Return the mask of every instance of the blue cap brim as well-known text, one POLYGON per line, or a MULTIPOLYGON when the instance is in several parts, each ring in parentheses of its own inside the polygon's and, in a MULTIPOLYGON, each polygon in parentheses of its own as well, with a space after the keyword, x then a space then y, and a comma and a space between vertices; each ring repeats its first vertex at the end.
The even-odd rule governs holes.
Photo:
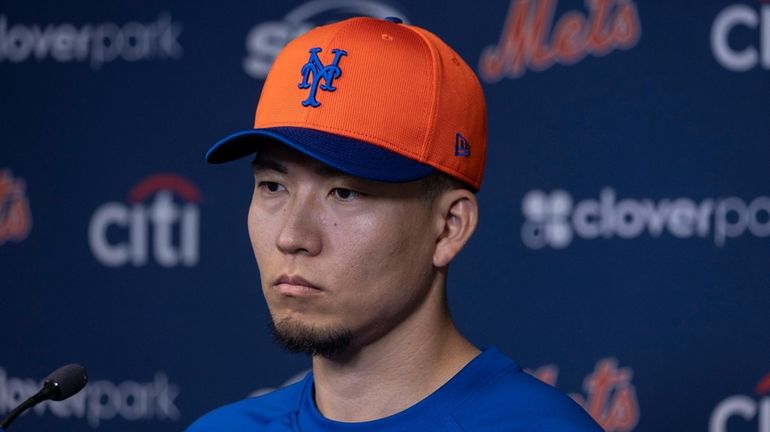
POLYGON ((434 172, 434 168, 376 146, 353 139, 311 129, 294 127, 276 127, 247 130, 231 134, 213 145, 206 154, 206 160, 210 163, 223 163, 244 157, 256 152, 261 144, 268 142, 279 142, 346 174, 367 179, 388 182, 406 182, 420 179, 434 172))

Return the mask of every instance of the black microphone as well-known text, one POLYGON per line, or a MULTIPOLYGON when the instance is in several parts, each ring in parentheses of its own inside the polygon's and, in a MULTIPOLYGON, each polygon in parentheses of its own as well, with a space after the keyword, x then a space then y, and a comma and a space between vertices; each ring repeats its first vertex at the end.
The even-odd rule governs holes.
POLYGON ((87 384, 87 374, 86 370, 83 366, 76 364, 69 364, 59 368, 50 374, 45 380, 41 390, 18 406, 5 417, 0 424, 0 428, 7 429, 10 424, 21 414, 28 409, 46 400, 60 401, 66 399, 80 391, 87 384))

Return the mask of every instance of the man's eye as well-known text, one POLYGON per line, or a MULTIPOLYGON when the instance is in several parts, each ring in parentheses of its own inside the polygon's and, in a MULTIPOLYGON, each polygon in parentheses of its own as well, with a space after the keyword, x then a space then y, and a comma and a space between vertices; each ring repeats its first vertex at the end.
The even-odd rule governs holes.
POLYGON ((283 187, 281 184, 275 182, 267 181, 263 181, 258 184, 259 188, 263 189, 272 193, 281 191, 283 187))
POLYGON ((361 193, 349 189, 341 188, 334 188, 330 193, 336 198, 344 201, 348 201, 356 198, 361 196, 361 193))

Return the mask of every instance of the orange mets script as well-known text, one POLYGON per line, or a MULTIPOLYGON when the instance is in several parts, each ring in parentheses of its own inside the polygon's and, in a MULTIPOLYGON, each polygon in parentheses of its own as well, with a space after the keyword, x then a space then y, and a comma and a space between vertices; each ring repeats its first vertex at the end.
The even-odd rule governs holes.
POLYGON ((32 222, 31 214, 28 201, 25 192, 25 183, 23 179, 14 178, 12 174, 9 170, 0 170, 0 246, 9 241, 19 242, 25 239, 31 230, 32 222))
POLYGON ((567 65, 576 63, 589 54, 603 56, 616 49, 628 49, 636 45, 641 35, 641 27, 636 6, 632 0, 587 0, 588 15, 575 11, 566 12, 553 24, 557 0, 512 0, 498 44, 489 46, 482 51, 479 67, 480 76, 484 81, 495 82, 505 77, 513 79, 522 76, 527 70, 540 71, 547 69, 556 63, 567 65))

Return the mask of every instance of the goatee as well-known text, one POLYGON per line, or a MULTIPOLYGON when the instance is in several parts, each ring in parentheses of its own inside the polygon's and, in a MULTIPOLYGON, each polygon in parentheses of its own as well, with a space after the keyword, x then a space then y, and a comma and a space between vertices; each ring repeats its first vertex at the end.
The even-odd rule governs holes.
POLYGON ((295 353, 302 353, 315 356, 332 357, 345 351, 350 345, 352 338, 351 330, 344 328, 317 328, 293 322, 288 318, 277 322, 269 320, 269 327, 275 341, 289 351, 295 353))

